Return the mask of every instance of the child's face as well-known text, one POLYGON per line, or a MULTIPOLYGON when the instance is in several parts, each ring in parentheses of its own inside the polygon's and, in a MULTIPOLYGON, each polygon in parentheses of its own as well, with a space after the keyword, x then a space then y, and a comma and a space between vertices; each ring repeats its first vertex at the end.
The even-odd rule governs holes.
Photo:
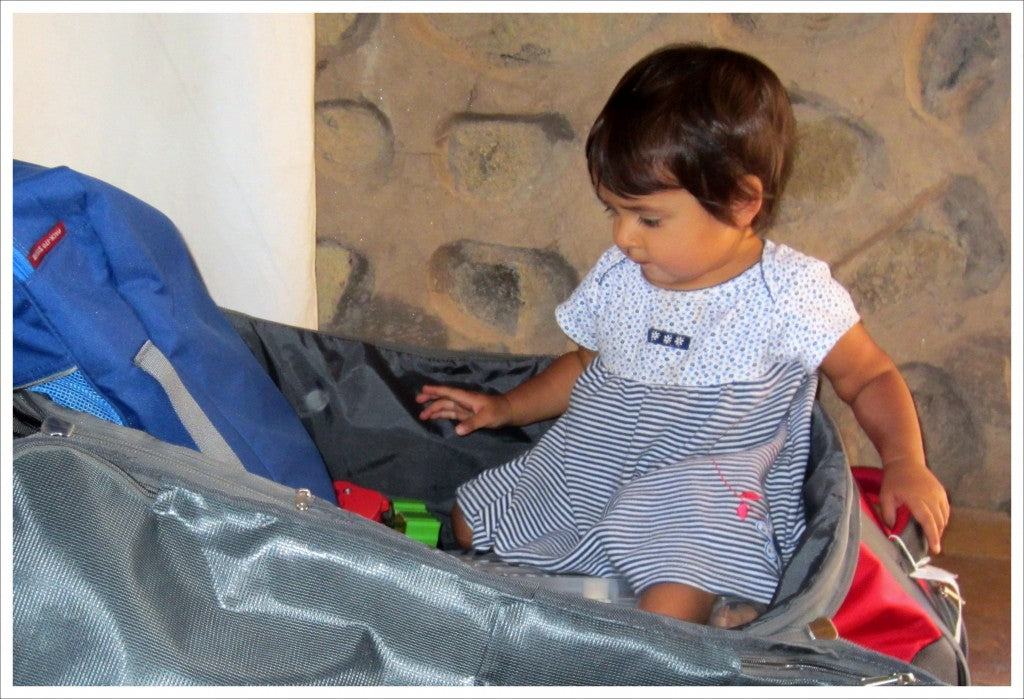
POLYGON ((741 222, 734 226, 716 219, 685 189, 675 188, 633 198, 618 197, 601 186, 597 193, 611 215, 613 241, 631 260, 640 265, 647 281, 656 286, 676 290, 693 290, 717 285, 740 274, 760 258, 761 242, 751 228, 741 222))

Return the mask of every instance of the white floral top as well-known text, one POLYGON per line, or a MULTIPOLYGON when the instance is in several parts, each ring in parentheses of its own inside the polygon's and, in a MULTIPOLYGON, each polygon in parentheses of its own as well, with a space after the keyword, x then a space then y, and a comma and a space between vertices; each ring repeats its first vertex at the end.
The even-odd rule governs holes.
POLYGON ((809 374, 815 371, 835 343, 860 318, 847 291, 833 279, 827 264, 786 246, 765 240, 761 261, 736 277, 717 286, 693 291, 666 290, 652 285, 644 279, 640 266, 631 262, 617 247, 607 250, 567 301, 557 308, 556 317, 563 330, 581 346, 600 352, 605 367, 613 373, 642 383, 703 386, 758 379, 779 363, 798 362, 809 374))

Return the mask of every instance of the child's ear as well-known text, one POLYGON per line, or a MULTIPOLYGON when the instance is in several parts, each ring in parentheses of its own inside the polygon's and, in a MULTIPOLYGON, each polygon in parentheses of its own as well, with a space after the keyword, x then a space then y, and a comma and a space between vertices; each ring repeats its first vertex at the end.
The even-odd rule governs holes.
POLYGON ((749 226, 761 209, 763 202, 763 186, 760 178, 754 175, 746 175, 742 178, 737 197, 732 206, 732 218, 737 226, 743 228, 749 226))

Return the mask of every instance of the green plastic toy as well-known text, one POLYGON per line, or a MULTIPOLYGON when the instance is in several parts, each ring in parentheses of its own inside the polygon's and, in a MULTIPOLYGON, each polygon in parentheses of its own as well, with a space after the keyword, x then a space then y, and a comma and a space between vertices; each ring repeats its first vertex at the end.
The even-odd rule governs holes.
POLYGON ((382 515, 383 520, 386 525, 420 542, 432 547, 437 547, 441 523, 429 513, 424 503, 416 500, 399 498, 392 498, 390 509, 382 515))

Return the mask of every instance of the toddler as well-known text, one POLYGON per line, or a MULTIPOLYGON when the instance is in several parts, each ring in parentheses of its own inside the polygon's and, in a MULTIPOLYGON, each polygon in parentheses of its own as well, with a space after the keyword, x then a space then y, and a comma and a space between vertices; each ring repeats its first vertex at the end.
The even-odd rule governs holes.
POLYGON ((769 600, 806 524, 801 492, 809 450, 811 413, 820 371, 849 406, 880 454, 884 470, 881 492, 882 515, 890 524, 903 504, 922 526, 931 550, 937 553, 950 510, 945 490, 926 465, 919 424, 910 393, 891 359, 870 339, 847 292, 832 277, 827 264, 761 236, 773 220, 791 165, 795 123, 787 92, 775 74, 759 60, 735 50, 674 44, 643 58, 622 77, 592 127, 585 146, 591 181, 610 218, 613 243, 567 300, 556 309, 556 320, 578 348, 556 359, 546 370, 501 396, 442 386, 423 386, 421 419, 455 419, 457 434, 561 416, 530 451, 459 486, 452 515, 455 538, 465 549, 492 550, 506 561, 535 565, 552 572, 623 576, 638 595, 638 607, 693 622, 729 626, 747 621, 769 600), (711 614, 717 598, 746 600, 739 614, 711 614))

